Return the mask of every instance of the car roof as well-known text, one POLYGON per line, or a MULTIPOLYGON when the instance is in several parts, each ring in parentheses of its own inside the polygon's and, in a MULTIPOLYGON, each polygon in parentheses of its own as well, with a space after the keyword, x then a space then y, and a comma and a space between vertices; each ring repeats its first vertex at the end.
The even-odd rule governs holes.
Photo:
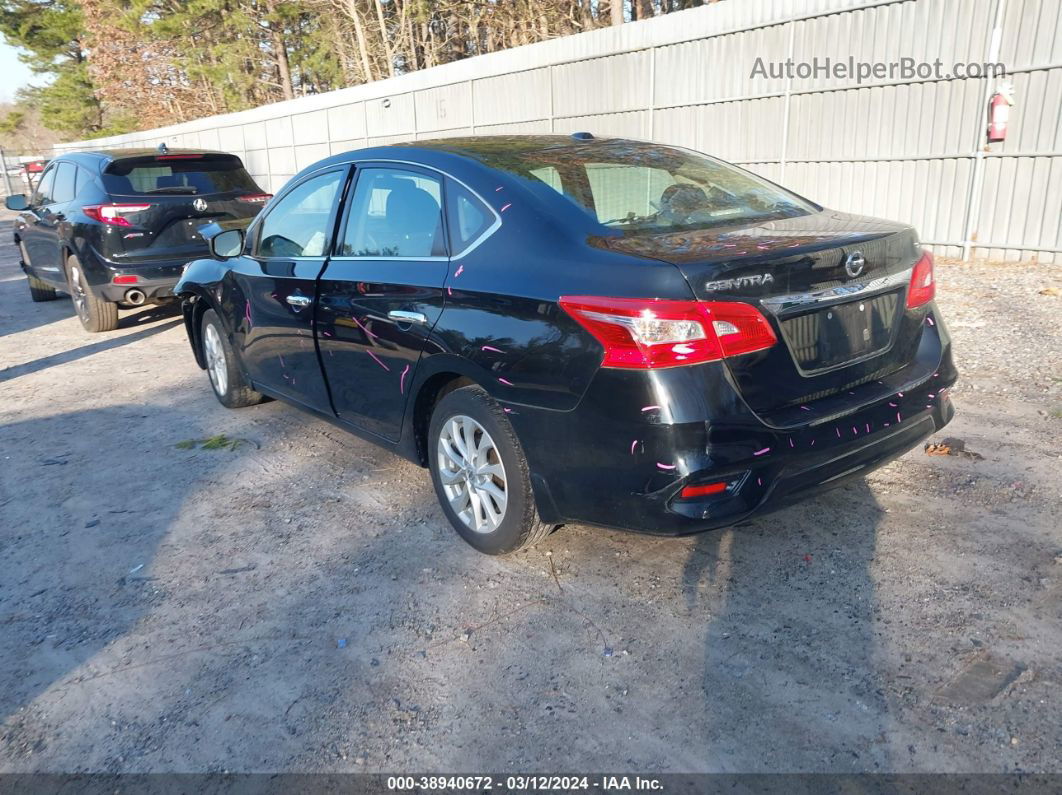
POLYGON ((621 138, 597 138, 580 133, 575 135, 504 135, 433 139, 402 143, 385 144, 346 151, 321 160, 302 170, 296 177, 300 177, 318 170, 359 160, 407 160, 412 163, 438 167, 444 169, 448 166, 471 165, 494 170, 506 156, 523 155, 540 152, 561 160, 569 158, 582 159, 592 155, 595 150, 608 149, 613 151, 636 152, 640 150, 658 150, 666 145, 621 138))
POLYGON ((90 149, 71 152, 66 152, 56 156, 55 160, 67 160, 84 164, 93 163, 112 162, 125 159, 166 155, 198 154, 235 156, 230 153, 213 150, 182 148, 168 148, 165 152, 161 152, 156 148, 127 148, 125 149, 90 149))

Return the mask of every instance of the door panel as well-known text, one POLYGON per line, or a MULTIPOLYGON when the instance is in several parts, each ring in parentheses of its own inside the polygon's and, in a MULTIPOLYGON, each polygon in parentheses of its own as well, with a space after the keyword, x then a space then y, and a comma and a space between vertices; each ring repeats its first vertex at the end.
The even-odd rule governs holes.
POLYGON ((307 178, 286 192, 262 221, 253 228, 249 245, 253 252, 232 262, 231 276, 237 282, 232 312, 238 347, 251 380, 259 386, 320 411, 333 413, 318 358, 313 331, 316 281, 326 263, 335 223, 336 208, 348 170, 342 167, 307 178))
POLYGON ((337 415, 359 427, 393 441, 399 439, 406 402, 423 346, 443 309, 443 288, 449 268, 441 213, 442 181, 437 175, 412 169, 368 166, 360 168, 337 251, 326 267, 318 287, 317 329, 321 358, 337 415))
POLYGON ((40 278, 53 282, 66 282, 59 256, 56 230, 59 220, 55 211, 57 205, 53 197, 56 175, 61 164, 53 164, 42 175, 37 188, 30 200, 30 211, 23 216, 28 220, 21 233, 30 261, 32 271, 40 278))

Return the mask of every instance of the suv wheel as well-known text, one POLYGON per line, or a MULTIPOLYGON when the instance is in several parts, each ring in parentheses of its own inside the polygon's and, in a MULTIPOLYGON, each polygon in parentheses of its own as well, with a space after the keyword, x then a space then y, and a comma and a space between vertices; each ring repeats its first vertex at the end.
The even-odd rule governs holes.
POLYGON ((201 323, 201 337, 205 362, 210 381, 217 399, 227 408, 242 408, 263 402, 264 396, 252 388, 242 373, 235 351, 227 337, 216 312, 209 308, 203 315, 201 323))
POLYGON ((429 466, 437 496, 448 519, 464 540, 481 552, 494 555, 511 553, 532 545, 546 537, 555 527, 540 520, 535 505, 526 458, 513 428, 500 406, 479 386, 467 386, 446 394, 436 406, 431 419, 428 438, 429 466))
POLYGON ((72 255, 67 259, 66 266, 69 289, 77 316, 86 330, 95 333, 115 330, 118 325, 118 309, 115 303, 102 300, 93 294, 87 283, 81 264, 76 256, 72 255))
MULTIPOLYGON (((41 302, 55 300, 57 297, 55 289, 48 284, 32 275, 27 274, 27 278, 32 302, 41 302)), ((24 242, 20 240, 18 244, 22 261, 25 266, 29 268, 30 262, 29 257, 24 242)))

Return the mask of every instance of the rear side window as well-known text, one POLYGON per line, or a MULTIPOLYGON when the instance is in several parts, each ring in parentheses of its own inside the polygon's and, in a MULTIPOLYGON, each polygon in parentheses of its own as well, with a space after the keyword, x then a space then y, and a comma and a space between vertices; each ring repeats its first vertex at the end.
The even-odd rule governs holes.
POLYGON ((329 238, 329 222, 344 172, 337 170, 308 179, 291 190, 273 207, 263 221, 259 237, 258 256, 267 258, 308 257, 324 256, 329 238))
POLYGON ((52 191, 52 198, 55 203, 66 203, 72 200, 76 194, 75 188, 76 176, 76 166, 71 163, 61 163, 57 166, 55 179, 52 191))
POLYGON ((162 194, 199 195, 231 192, 256 193, 262 192, 237 158, 230 155, 192 156, 175 154, 122 159, 110 164, 103 176, 104 187, 112 195, 153 195, 162 194))
POLYGON ((445 256, 445 243, 442 229, 441 184, 438 179, 420 173, 390 168, 365 168, 359 172, 354 195, 350 202, 343 242, 338 253, 343 256, 380 257, 414 257, 445 256))
POLYGON ((452 242, 452 250, 457 254, 463 251, 485 232, 495 221, 494 215, 480 200, 464 187, 449 180, 447 188, 447 219, 452 242))

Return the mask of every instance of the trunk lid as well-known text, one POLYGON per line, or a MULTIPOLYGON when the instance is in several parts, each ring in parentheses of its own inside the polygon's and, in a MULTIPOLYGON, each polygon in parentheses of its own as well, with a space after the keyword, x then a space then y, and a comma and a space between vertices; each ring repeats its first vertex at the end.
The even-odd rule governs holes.
POLYGON ((125 215, 131 226, 117 226, 106 236, 107 256, 118 262, 147 262, 180 259, 190 260, 205 255, 208 249, 199 229, 205 225, 253 218, 269 198, 245 171, 239 158, 232 155, 206 153, 202 154, 163 154, 120 159, 110 164, 101 177, 112 202, 129 205, 145 205, 145 209, 125 215))
POLYGON ((636 233, 597 239, 597 245, 673 263, 683 272, 698 300, 738 300, 756 305, 772 324, 779 342, 769 350, 726 359, 726 364, 745 401, 757 412, 767 413, 837 394, 902 369, 915 358, 922 320, 904 309, 910 270, 921 254, 914 230, 902 224, 832 211, 821 212, 748 226, 652 234, 636 233))

